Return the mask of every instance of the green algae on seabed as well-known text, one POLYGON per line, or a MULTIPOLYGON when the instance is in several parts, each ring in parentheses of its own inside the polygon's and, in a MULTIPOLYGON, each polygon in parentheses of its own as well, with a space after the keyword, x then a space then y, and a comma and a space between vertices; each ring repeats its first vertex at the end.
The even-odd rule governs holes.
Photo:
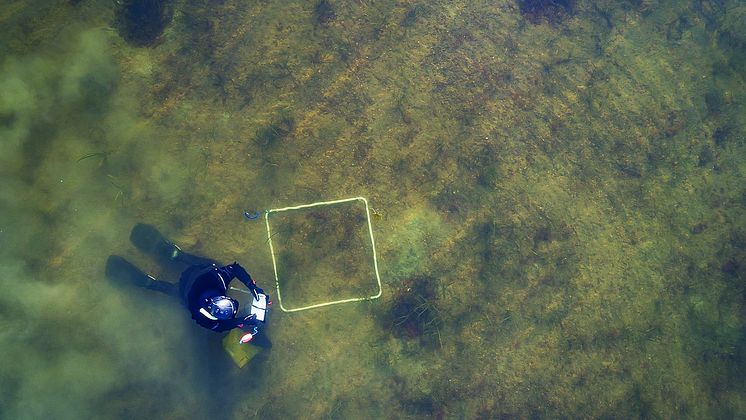
MULTIPOLYGON (((88 417, 121 415, 198 418, 217 406, 233 417, 594 417, 742 417, 746 413, 744 313, 746 171, 743 6, 737 1, 338 2, 249 2, 222 0, 174 2, 173 20, 153 47, 133 48, 113 31, 114 4, 83 1, 57 3, 12 1, 0 11, 3 86, 0 115, 3 208, 0 235, 17 249, 2 248, 4 307, 14 307, 16 296, 41 288, 45 310, 18 314, 1 310, 0 348, 20 362, 0 367, 0 417, 39 416, 88 417), (119 252, 159 276, 171 275, 132 251, 125 237, 135 220, 156 224, 188 250, 226 261, 240 260, 267 290, 273 275, 263 227, 241 219, 244 210, 364 194, 383 216, 373 220, 385 290, 380 301, 274 317, 269 331, 275 347, 237 372, 191 324, 178 307, 138 290, 123 294, 98 281, 106 255, 119 252), (103 319, 92 319, 72 305, 84 298, 107 307, 103 319), (100 151, 108 153, 100 163, 80 157, 100 151), (215 371, 225 372, 220 383, 208 382, 215 371), (43 344, 34 338, 51 323, 43 344), (128 194, 123 203, 116 200, 119 187, 128 194), (100 374, 91 378, 85 366, 94 366, 100 374)), ((352 251, 355 236, 324 224, 328 230, 308 243, 319 248, 287 257, 298 272, 331 262, 336 268, 352 251)), ((284 238, 300 238, 309 220, 299 220, 284 238)))

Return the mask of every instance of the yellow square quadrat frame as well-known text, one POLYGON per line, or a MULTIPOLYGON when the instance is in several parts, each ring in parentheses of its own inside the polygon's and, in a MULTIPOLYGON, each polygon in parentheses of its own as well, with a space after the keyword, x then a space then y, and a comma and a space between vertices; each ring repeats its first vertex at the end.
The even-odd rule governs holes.
POLYGON ((319 202, 308 204, 268 210, 265 211, 265 219, 269 244, 275 276, 278 302, 282 311, 287 312, 297 312, 326 306, 351 302, 356 302, 376 299, 380 297, 382 293, 382 287, 378 268, 376 251, 368 203, 364 197, 356 197, 352 198, 331 201, 319 202), (372 249, 374 270, 378 288, 378 293, 372 296, 351 298, 327 302, 306 306, 294 308, 286 308, 283 304, 278 273, 278 269, 273 246, 271 229, 269 220, 272 213, 276 213, 313 207, 337 204, 352 201, 361 201, 365 204, 366 217, 372 249))

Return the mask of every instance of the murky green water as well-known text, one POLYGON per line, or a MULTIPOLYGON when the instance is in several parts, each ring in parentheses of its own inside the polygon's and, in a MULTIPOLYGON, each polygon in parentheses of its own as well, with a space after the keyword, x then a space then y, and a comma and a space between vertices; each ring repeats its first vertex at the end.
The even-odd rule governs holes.
MULTIPOLYGON (((133 24, 129 1, 6 1, 0 7, 0 288, 0 418, 204 418, 217 412, 227 418, 588 417, 732 418, 746 416, 746 293, 746 2, 732 0, 660 1, 276 1, 192 0, 137 2, 156 7, 133 24), (223 351, 220 335, 201 330, 175 301, 145 290, 116 287, 104 277, 104 262, 111 253, 121 255, 156 276, 174 281, 176 275, 135 249, 127 237, 135 222, 152 223, 186 250, 225 262, 240 261, 266 290, 274 289, 274 273, 263 220, 248 221, 242 212, 365 195, 376 212, 372 218, 383 286, 381 299, 290 314, 275 310, 269 333, 275 346, 238 371, 223 351)), ((277 219, 279 264, 293 305, 376 292, 361 210, 334 207, 277 219)))

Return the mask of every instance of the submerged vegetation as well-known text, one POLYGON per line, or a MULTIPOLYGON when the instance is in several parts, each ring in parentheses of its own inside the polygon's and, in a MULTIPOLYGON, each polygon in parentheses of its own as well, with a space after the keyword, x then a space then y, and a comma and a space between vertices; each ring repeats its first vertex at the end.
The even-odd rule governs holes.
POLYGON ((553 24, 558 23, 563 19, 574 14, 575 0, 518 0, 517 2, 521 12, 526 19, 532 23, 536 24, 544 22, 553 24))
POLYGON ((116 9, 115 14, 115 25, 118 29, 120 36, 128 42, 135 46, 140 47, 152 46, 158 42, 165 28, 172 18, 172 0, 115 0, 116 9))
MULTIPOLYGON (((216 407, 236 417, 484 417, 743 417, 746 413, 746 323, 746 142, 746 45, 743 7, 737 0, 659 1, 320 1, 248 2, 237 0, 38 2, 33 8, 14 0, 0 17, 4 51, 0 101, 2 238, 3 290, 0 307, 16 307, 18 296, 39 293, 40 311, 0 311, 0 349, 20 362, 0 366, 0 417, 78 417, 152 414, 154 405, 174 417, 202 417, 216 407), (381 299, 289 314, 276 310, 270 325, 273 350, 258 357, 243 371, 232 370, 217 341, 201 335, 175 304, 144 293, 110 290, 100 279, 107 255, 128 252, 127 233, 135 220, 155 224, 178 243, 222 261, 240 261, 263 288, 273 294, 274 272, 264 223, 245 219, 243 212, 356 196, 369 199, 383 287, 381 299), (81 300, 98 303, 102 318, 77 309, 81 300), (65 401, 64 415, 53 412, 65 401)), ((376 293, 366 215, 358 206, 332 206, 271 216, 273 239, 285 304, 295 306, 376 293)))
POLYGON ((426 347, 436 344, 443 345, 440 336, 440 330, 442 322, 441 316, 436 304, 436 281, 428 277, 418 276, 403 281, 393 292, 394 297, 390 309, 383 317, 384 328, 396 337, 408 340, 419 339, 421 344, 426 347))

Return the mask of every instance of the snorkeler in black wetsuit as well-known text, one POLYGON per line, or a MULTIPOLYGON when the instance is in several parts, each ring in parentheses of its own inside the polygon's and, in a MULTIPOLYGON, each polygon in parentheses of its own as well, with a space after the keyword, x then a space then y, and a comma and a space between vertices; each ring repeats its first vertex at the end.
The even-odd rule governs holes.
POLYGON ((182 272, 178 285, 157 279, 145 273, 120 256, 113 255, 108 258, 105 271, 108 278, 121 283, 128 283, 164 293, 181 299, 190 312, 194 320, 201 326, 216 332, 228 331, 234 328, 240 328, 253 333, 247 337, 254 344, 261 347, 271 347, 269 341, 264 334, 257 336, 259 329, 265 322, 256 319, 255 315, 236 317, 238 310, 238 302, 227 296, 230 282, 237 277, 249 290, 255 299, 259 299, 260 295, 266 295, 266 301, 271 304, 269 298, 243 267, 236 262, 222 267, 212 260, 188 254, 162 236, 154 226, 139 223, 133 228, 130 238, 137 248, 154 255, 160 262, 188 267, 182 272))

